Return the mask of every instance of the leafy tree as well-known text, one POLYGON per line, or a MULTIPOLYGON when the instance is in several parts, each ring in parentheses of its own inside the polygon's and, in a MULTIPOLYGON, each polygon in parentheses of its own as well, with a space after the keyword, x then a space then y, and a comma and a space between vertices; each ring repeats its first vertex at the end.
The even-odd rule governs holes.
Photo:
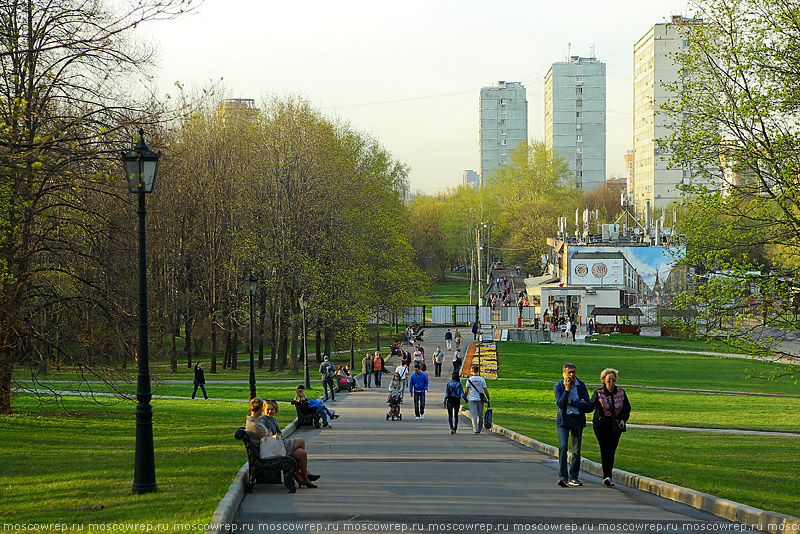
POLYGON ((693 230, 686 261, 705 276, 697 280, 696 292, 687 298, 698 306, 712 326, 712 316, 723 312, 734 336, 749 338, 762 350, 772 354, 788 352, 780 334, 795 327, 790 311, 791 282, 796 276, 800 229, 800 138, 798 130, 800 105, 796 89, 800 71, 800 11, 794 3, 777 0, 716 0, 697 3, 696 8, 705 23, 687 25, 683 28, 688 47, 675 58, 684 69, 681 83, 671 88, 678 94, 664 109, 673 118, 673 133, 665 142, 676 164, 689 164, 705 180, 685 184, 685 190, 694 203, 692 219, 693 230), (697 300, 715 295, 708 305, 697 300), (758 277, 747 274, 752 270, 763 271, 758 277), (766 265, 767 254, 774 268, 766 265))
POLYGON ((47 360, 53 353, 76 364, 93 366, 113 349, 106 340, 125 327, 117 322, 129 304, 115 297, 115 274, 131 241, 122 234, 121 220, 108 217, 131 199, 115 198, 123 189, 115 184, 121 138, 129 148, 133 124, 152 121, 154 108, 143 91, 135 101, 130 95, 131 74, 141 74, 152 54, 146 49, 134 45, 125 37, 134 26, 147 21, 173 17, 184 11, 184 2, 177 0, 142 0, 128 10, 111 11, 101 1, 8 0, 0 4, 0 258, 0 413, 9 413, 12 365, 28 361, 36 354, 47 360), (114 249, 106 244, 111 242, 122 244, 114 249))

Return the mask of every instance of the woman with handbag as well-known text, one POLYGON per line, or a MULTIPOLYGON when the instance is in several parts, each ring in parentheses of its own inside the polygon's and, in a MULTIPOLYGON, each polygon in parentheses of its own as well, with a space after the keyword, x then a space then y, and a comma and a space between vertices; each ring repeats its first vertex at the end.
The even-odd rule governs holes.
POLYGON ((617 369, 607 368, 601 372, 600 378, 604 386, 596 390, 592 396, 590 403, 594 409, 593 422, 593 429, 597 438, 601 453, 601 459, 603 474, 603 484, 607 486, 614 486, 612 476, 615 454, 622 432, 626 432, 626 423, 630 416, 631 406, 624 390, 616 385, 618 374, 617 369))
POLYGON ((249 407, 250 411, 246 421, 246 430, 260 440, 260 458, 266 458, 289 455, 295 458, 298 463, 298 470, 294 477, 301 487, 317 488, 312 480, 318 480, 318 476, 307 473, 307 453, 304 447, 306 443, 301 439, 283 440, 278 424, 272 416, 278 409, 276 400, 265 403, 262 399, 256 397, 250 400, 249 407), (267 406, 265 415, 265 405, 267 406))

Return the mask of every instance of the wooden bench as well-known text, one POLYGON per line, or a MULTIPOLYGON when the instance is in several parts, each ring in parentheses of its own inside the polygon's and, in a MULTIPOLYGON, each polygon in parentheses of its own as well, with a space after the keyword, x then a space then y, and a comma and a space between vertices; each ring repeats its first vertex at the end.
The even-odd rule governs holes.
POLYGON ((312 426, 315 428, 321 428, 321 415, 314 410, 307 411, 293 399, 291 403, 296 407, 297 419, 296 427, 298 428, 302 426, 312 426))
POLYGON ((249 468, 248 480, 245 486, 246 492, 252 492, 254 484, 278 484, 283 483, 290 493, 296 493, 296 488, 294 476, 298 468, 297 460, 290 456, 261 459, 259 450, 251 440, 250 435, 244 427, 240 427, 234 434, 235 439, 243 441, 247 453, 249 468))

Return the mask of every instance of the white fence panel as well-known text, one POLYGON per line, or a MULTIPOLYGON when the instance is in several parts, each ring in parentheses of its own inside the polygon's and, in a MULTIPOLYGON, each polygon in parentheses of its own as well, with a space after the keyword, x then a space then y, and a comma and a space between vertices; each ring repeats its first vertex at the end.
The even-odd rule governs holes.
POLYGON ((432 324, 452 324, 453 316, 453 305, 431 305, 432 317, 432 324))

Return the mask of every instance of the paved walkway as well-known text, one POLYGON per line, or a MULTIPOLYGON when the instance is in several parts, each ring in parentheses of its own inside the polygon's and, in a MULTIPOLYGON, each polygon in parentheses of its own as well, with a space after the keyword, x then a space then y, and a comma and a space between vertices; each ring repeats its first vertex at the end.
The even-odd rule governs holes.
MULTIPOLYGON (((450 435, 445 411, 441 405, 449 367, 446 358, 444 378, 434 378, 430 368, 431 385, 424 420, 414 420, 413 401, 407 396, 402 408, 403 421, 386 421, 386 376, 381 390, 369 389, 348 395, 328 405, 341 415, 330 429, 302 429, 293 435, 306 439, 311 471, 322 475, 317 489, 300 488, 296 494, 287 494, 281 485, 256 486, 254 492, 245 496, 235 516, 236 529, 257 531, 284 530, 303 532, 369 531, 374 532, 433 532, 509 530, 565 530, 590 531, 606 527, 615 532, 644 532, 658 529, 681 533, 708 529, 717 532, 741 532, 743 528, 693 508, 622 485, 607 489, 597 477, 583 474, 583 488, 558 488, 557 460, 486 430, 475 436, 466 418, 460 418, 458 434, 450 435)), ((433 342, 424 343, 429 360, 438 340, 430 336, 433 342)), ((584 439, 594 439, 589 431, 584 439)))

